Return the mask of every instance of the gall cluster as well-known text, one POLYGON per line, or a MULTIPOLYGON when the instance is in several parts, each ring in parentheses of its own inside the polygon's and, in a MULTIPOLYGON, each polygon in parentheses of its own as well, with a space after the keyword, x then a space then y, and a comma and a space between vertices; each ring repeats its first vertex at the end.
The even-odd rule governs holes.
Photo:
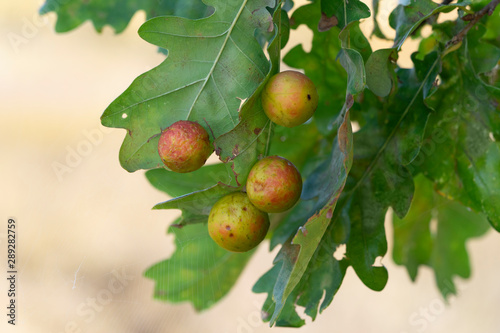
MULTIPOLYGON (((296 167, 287 159, 277 156, 269 156, 261 159, 251 169, 246 182, 246 192, 233 192, 221 198, 213 206, 208 217, 208 230, 212 239, 224 249, 235 252, 246 252, 256 247, 266 236, 270 225, 268 213, 281 213, 293 207, 300 197, 302 189, 302 178, 296 167)), ((292 127, 300 125, 313 116, 318 104, 318 94, 313 82, 304 74, 294 71, 285 71, 272 76, 262 92, 262 106, 269 119, 279 126, 292 127)), ((180 120, 176 122, 162 132, 158 144, 158 153, 165 166, 174 172, 185 173, 194 171, 202 167, 213 151, 207 131, 198 122, 180 120)))

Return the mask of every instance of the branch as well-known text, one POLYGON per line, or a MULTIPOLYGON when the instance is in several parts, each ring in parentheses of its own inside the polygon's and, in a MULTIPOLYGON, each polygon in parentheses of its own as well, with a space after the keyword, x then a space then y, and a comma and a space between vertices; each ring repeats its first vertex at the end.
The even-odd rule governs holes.
POLYGON ((489 4, 484 7, 479 11, 473 14, 469 14, 464 16, 461 20, 469 21, 469 24, 456 35, 446 44, 446 49, 461 42, 468 32, 483 16, 487 15, 491 15, 494 11, 496 7, 500 2, 500 0, 492 0, 489 4))

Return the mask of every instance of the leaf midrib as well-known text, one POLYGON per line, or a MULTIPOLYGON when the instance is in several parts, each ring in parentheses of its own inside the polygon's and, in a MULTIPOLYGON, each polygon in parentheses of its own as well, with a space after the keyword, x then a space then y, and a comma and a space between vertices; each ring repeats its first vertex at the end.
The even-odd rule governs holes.
POLYGON ((242 13, 248 1, 249 0, 244 0, 231 25, 227 31, 227 35, 215 60, 214 61, 213 65, 208 73, 202 86, 195 97, 187 115, 185 119, 189 119, 193 109, 196 103, 209 80, 212 75, 227 44, 232 32, 242 13))

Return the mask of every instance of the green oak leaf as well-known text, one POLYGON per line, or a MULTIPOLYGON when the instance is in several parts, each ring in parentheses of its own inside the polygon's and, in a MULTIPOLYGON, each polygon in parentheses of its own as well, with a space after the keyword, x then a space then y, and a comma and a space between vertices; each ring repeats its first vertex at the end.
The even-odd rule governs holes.
POLYGON ((303 69, 305 73, 315 84, 318 90, 319 100, 318 106, 313 117, 315 123, 321 134, 330 134, 337 129, 335 122, 345 100, 347 75, 346 71, 338 61, 334 61, 341 49, 341 44, 339 38, 340 30, 338 27, 334 27, 327 31, 321 32, 317 30, 318 19, 321 15, 321 9, 319 1, 298 8, 293 14, 291 20, 293 21, 292 29, 296 29, 303 24, 307 25, 314 33, 312 43, 312 48, 309 53, 305 52, 302 45, 298 45, 290 50, 283 59, 286 64, 291 67, 303 69))
POLYGON ((329 224, 338 199, 344 187, 352 162, 352 131, 348 111, 340 125, 332 154, 330 165, 321 176, 323 186, 315 188, 317 194, 321 196, 318 201, 312 215, 303 226, 301 226, 291 241, 284 244, 276 258, 275 263, 282 261, 282 266, 273 290, 273 299, 276 303, 276 307, 270 321, 271 325, 275 323, 289 296, 302 277, 310 260, 317 248, 329 224))
POLYGON ((246 179, 251 168, 257 159, 267 155, 267 151, 272 133, 272 122, 268 119, 263 110, 260 97, 264 86, 262 85, 258 89, 246 102, 242 109, 241 115, 241 120, 234 129, 218 137, 215 142, 216 147, 216 153, 225 164, 231 165, 234 174, 234 178, 238 186, 245 183, 246 179))
POLYGON ((340 63, 346 70, 348 74, 347 91, 348 94, 353 95, 360 93, 365 88, 366 78, 365 68, 362 56, 355 50, 347 48, 344 48, 339 51, 338 58, 340 63))
POLYGON ((346 26, 342 30, 339 35, 339 39, 341 40, 341 45, 342 49, 351 49, 357 51, 362 57, 365 63, 372 54, 372 49, 370 44, 360 27, 360 21, 353 21, 346 26))
POLYGON ((152 209, 180 209, 182 212, 182 217, 175 223, 179 226, 206 222, 212 205, 224 195, 240 190, 238 187, 225 185, 235 181, 229 164, 221 164, 207 165, 191 173, 178 173, 161 168, 146 171, 146 176, 150 183, 156 188, 174 198, 162 203, 155 205, 152 209))
POLYGON ((313 257, 309 263, 305 275, 294 292, 300 293, 296 299, 296 304, 305 308, 305 313, 314 320, 317 315, 319 310, 320 313, 328 307, 331 303, 338 290, 339 290, 345 276, 347 268, 349 264, 346 259, 339 260, 335 259, 334 254, 339 244, 331 237, 332 233, 331 230, 339 227, 332 223, 325 235, 313 257))
POLYGON ((470 211, 458 203, 447 202, 445 198, 437 203, 439 209, 437 215, 438 224, 430 263, 434 269, 436 282, 438 287, 445 298, 451 294, 456 294, 456 288, 453 282, 453 277, 457 275, 463 278, 470 278, 470 266, 465 243, 469 238, 478 237, 484 234, 489 229, 489 225, 484 217, 470 211))
MULTIPOLYGON (((339 261, 333 255, 337 247, 341 243, 345 243, 348 234, 342 225, 335 223, 331 223, 327 229, 324 236, 312 257, 300 281, 290 294, 276 322, 276 326, 298 327, 304 325, 304 320, 295 312, 295 304, 305 307, 305 313, 314 320, 318 312, 318 307, 320 312, 327 308, 332 301, 342 282, 349 263, 345 258, 339 261)), ((269 321, 270 315, 274 312, 276 304, 273 302, 272 293, 274 284, 277 280, 282 267, 285 263, 282 261, 273 266, 273 268, 260 278, 254 286, 253 291, 257 293, 269 293, 263 307, 264 319, 269 321)))
POLYGON ((364 66, 362 57, 357 51, 350 49, 341 49, 347 54, 341 57, 341 63, 347 73, 348 80, 347 95, 341 115, 338 120, 338 128, 330 159, 327 166, 321 165, 305 182, 300 206, 302 201, 315 200, 314 205, 306 216, 307 220, 303 225, 299 227, 294 236, 288 241, 284 243, 275 260, 274 264, 281 264, 281 268, 272 291, 272 299, 275 303, 275 308, 270 320, 271 325, 275 324, 282 319, 281 314, 283 310, 288 308, 287 301, 302 278, 311 259, 318 247, 328 227, 338 200, 343 189, 352 163, 352 132, 349 114, 349 110, 353 102, 352 92, 359 93, 364 85, 364 66))
POLYGON ((169 232, 175 235, 176 250, 172 256, 168 259, 157 263, 147 269, 143 275, 155 281, 154 299, 176 303, 187 301, 191 302, 197 311, 205 310, 225 296, 233 286, 254 252, 238 253, 229 252, 218 246, 210 237, 205 223, 180 228, 170 227, 169 232))
POLYGON ((338 19, 338 27, 343 28, 352 22, 361 20, 370 16, 370 10, 366 4, 359 0, 321 0, 321 12, 327 16, 325 17, 330 17, 334 16, 338 19))
POLYGON ((458 8, 466 11, 466 6, 470 4, 470 1, 462 1, 457 3, 445 5, 440 5, 430 0, 419 0, 417 1, 412 1, 407 5, 399 4, 390 15, 389 20, 390 25, 396 32, 393 48, 399 50, 404 42, 410 35, 413 32, 425 21, 435 14, 442 12, 446 13, 458 8))
MULTIPOLYGON (((271 240, 272 247, 279 243, 284 244, 277 258, 275 268, 279 265, 280 269, 275 278, 274 288, 262 290, 269 294, 264 311, 270 308, 275 314, 281 307, 283 312, 276 318, 276 325, 295 326, 300 325, 295 313, 290 311, 294 304, 305 306, 307 314, 314 318, 318 310, 322 311, 330 304, 342 281, 347 266, 351 265, 362 281, 371 289, 380 290, 384 288, 388 278, 387 268, 377 265, 377 258, 385 255, 387 250, 384 225, 385 216, 388 208, 392 207, 401 218, 406 215, 413 197, 414 187, 411 173, 401 162, 402 150, 396 145, 390 145, 391 140, 396 140, 399 130, 403 138, 406 132, 403 123, 404 118, 423 111, 411 99, 406 99, 405 107, 398 113, 385 115, 389 118, 399 116, 400 121, 380 119, 374 118, 354 135, 354 160, 346 185, 332 214, 331 221, 300 279, 291 291, 289 286, 294 286, 289 282, 283 283, 283 276, 301 271, 293 265, 300 258, 301 248, 285 238, 288 232, 289 237, 298 237, 291 234, 292 225, 299 228, 297 235, 301 234, 303 226, 300 222, 308 217, 304 212, 317 210, 323 203, 331 186, 320 175, 328 173, 328 163, 321 164, 306 180, 301 201, 275 231, 271 240), (340 244, 347 244, 345 258, 341 260, 331 259, 335 250, 340 244), (289 295, 284 302, 279 302, 281 292, 276 297, 276 290, 280 291, 286 287, 289 295), (389 127, 388 130, 379 130, 381 124, 389 127), (327 296, 320 305, 323 290, 327 296), (396 126, 397 131, 391 135, 392 126, 396 126), (323 289, 317 290, 319 284, 323 289)), ((402 76, 403 82, 399 83, 398 92, 407 90, 406 95, 412 90, 416 100, 422 99, 425 82, 419 82, 415 71, 405 72, 407 76, 412 76, 411 83, 402 76)), ((379 110, 383 104, 375 99, 372 103, 379 110)), ((432 54, 428 60, 431 64, 429 72, 433 73, 432 54)), ((424 113, 428 115, 428 109, 424 108, 424 113)))
MULTIPOLYGON (((300 171, 302 167, 318 150, 318 142, 322 137, 313 122, 290 128, 279 126, 275 127, 273 136, 271 140, 269 155, 276 155, 284 157, 293 163, 300 171)), ((304 175, 304 171, 300 173, 304 175)))
POLYGON ((206 4, 215 7, 215 12, 209 17, 198 20, 193 20, 176 17, 156 17, 144 23, 139 30, 140 36, 151 43, 168 50, 168 56, 162 64, 136 78, 129 88, 106 109, 101 118, 104 126, 128 129, 120 151, 120 164, 129 172, 162 166, 157 150, 158 136, 162 130, 179 120, 187 120, 196 121, 207 129, 213 139, 233 129, 239 122, 238 110, 241 100, 251 96, 267 74, 269 69, 269 63, 253 34, 255 29, 273 29, 272 18, 265 6, 273 6, 273 0, 244 0, 228 2, 220 0, 207 0, 206 4))
POLYGON ((237 185, 231 183, 234 179, 229 165, 220 163, 219 164, 207 165, 195 171, 188 173, 178 173, 161 168, 148 170, 145 174, 149 182, 156 188, 172 197, 177 197, 208 188, 220 182, 230 185, 237 185))
MULTIPOLYGON (((383 100, 373 98, 370 91, 365 91, 364 98, 368 102, 358 107, 364 112, 361 123, 378 122, 380 130, 385 132, 384 136, 393 138, 386 144, 394 153, 400 165, 407 165, 416 158, 420 150, 428 118, 432 110, 426 105, 426 101, 435 91, 434 83, 441 69, 441 58, 437 52, 431 52, 421 60, 417 58, 417 52, 412 57, 415 67, 410 69, 399 68, 391 75, 388 71, 386 76, 393 75, 396 84, 390 96, 383 100), (377 120, 383 113, 385 125, 377 120), (363 107, 363 105, 371 105, 371 107, 363 107)), ((395 51, 392 49, 385 49, 383 53, 387 50, 387 54, 395 51)), ((385 60, 385 53, 381 58, 385 60)), ((372 67, 366 71, 369 72, 372 67)))
POLYGON ((406 217, 401 219, 396 216, 393 217, 394 236, 393 255, 394 262, 399 265, 405 265, 412 281, 416 280, 419 266, 424 264, 429 263, 432 252, 433 241, 430 229, 430 225, 435 207, 435 202, 433 184, 420 175, 415 178, 415 194, 409 211, 406 217))
POLYGON ((202 223, 207 222, 210 211, 213 205, 222 197, 230 193, 238 191, 242 188, 238 187, 233 187, 219 182, 211 187, 184 195, 175 198, 158 204, 153 207, 153 209, 178 209, 182 211, 182 217, 178 224, 182 226, 189 224, 202 223))
POLYGON ((398 55, 393 48, 389 49, 380 49, 372 53, 366 63, 366 85, 372 92, 378 96, 383 97, 387 96, 391 92, 394 74, 394 66, 392 63, 393 58, 398 55))
POLYGON ((370 93, 365 91, 365 101, 372 104, 371 113, 376 112, 378 116, 373 117, 368 114, 365 125, 353 135, 355 148, 353 166, 349 175, 340 210, 335 213, 332 223, 339 219, 338 225, 344 225, 344 230, 349 230, 346 252, 346 257, 363 283, 373 290, 382 290, 387 282, 388 276, 386 268, 377 264, 377 258, 385 256, 387 249, 384 225, 385 216, 388 208, 392 207, 397 216, 403 218, 408 212, 414 191, 413 177, 406 165, 418 154, 426 126, 429 110, 424 103, 424 92, 433 95, 427 82, 433 82, 439 71, 439 57, 436 53, 428 55, 425 60, 415 64, 416 69, 399 69, 396 91, 387 101, 369 98, 370 93))
POLYGON ((485 25, 487 30, 485 34, 482 38, 485 41, 500 48, 500 6, 497 6, 493 13, 488 17, 485 25))
MULTIPOLYGON (((243 104, 239 113, 240 122, 230 131, 217 138, 215 142, 216 152, 220 159, 225 163, 230 163, 234 173, 235 180, 238 185, 244 184, 252 166, 253 166, 257 159, 268 155, 271 137, 272 137, 273 124, 266 115, 262 107, 261 96, 263 90, 269 79, 275 74, 279 73, 280 63, 281 39, 276 36, 280 36, 281 26, 281 11, 276 10, 274 14, 273 19, 277 28, 273 29, 276 33, 274 37, 270 42, 268 49, 271 62, 271 68, 255 91, 243 104)), ((281 2, 277 5, 277 9, 281 7, 281 2)))
POLYGON ((446 56, 440 76, 442 81, 437 91, 428 99, 428 103, 436 112, 430 116, 421 152, 409 167, 416 173, 421 172, 434 182, 437 190, 452 200, 458 201, 475 211, 484 213, 494 228, 500 231, 500 146, 498 142, 500 135, 500 115, 498 107, 500 98, 500 89, 488 85, 478 78, 472 67, 473 62, 466 44, 446 56))
POLYGON ((377 291, 382 290, 387 282, 388 276, 386 268, 377 264, 376 260, 386 254, 387 246, 385 235, 384 220, 388 208, 392 206, 398 216, 405 216, 409 208, 413 195, 413 183, 412 176, 406 168, 400 164, 399 152, 393 149, 393 146, 386 143, 391 141, 391 136, 386 136, 375 123, 370 123, 354 134, 354 146, 359 148, 355 151, 353 165, 345 192, 346 196, 341 212, 336 213, 337 219, 346 220, 341 222, 350 226, 350 233, 346 249, 346 256, 358 276, 367 287, 377 291))
POLYGON ((488 40, 483 40, 483 36, 485 36, 486 28, 481 25, 476 25, 475 28, 470 30, 468 34, 467 43, 473 68, 476 74, 480 74, 490 72, 498 63, 500 59, 500 45, 496 46, 493 44, 486 41, 488 40))
MULTIPOLYGON (((169 183, 175 183, 184 179, 196 182, 200 181, 195 187, 200 190, 154 205, 154 209, 182 209, 182 216, 181 225, 206 222, 211 208, 222 196, 241 190, 241 186, 244 182, 250 169, 261 154, 265 154, 269 146, 271 123, 263 111, 260 102, 260 93, 267 79, 262 82, 255 92, 242 106, 240 112, 240 121, 234 129, 218 137, 215 142, 216 152, 225 163, 215 166, 206 166, 191 174, 178 176, 169 172, 163 172, 162 186, 167 188, 169 183)), ((268 50, 271 57, 271 62, 274 69, 279 68, 279 54, 280 50, 279 39, 275 38, 271 43, 268 50)), ((281 19, 278 10, 275 15, 275 19, 281 19)), ((160 172, 152 170, 155 176, 160 172)))
MULTIPOLYGON (((269 321, 275 310, 275 304, 272 298, 272 291, 276 280, 280 272, 281 264, 275 265, 256 282, 252 289, 253 293, 269 293, 264 303, 261 312, 263 321, 269 321)), ((288 301, 281 312, 280 316, 276 322, 276 326, 287 327, 300 327, 305 324, 305 320, 300 317, 296 312, 294 303, 288 301)), ((293 294, 289 299, 295 298, 293 294)))
POLYGON ((437 284, 444 298, 456 293, 456 287, 453 280, 454 276, 465 278, 470 277, 470 265, 465 244, 468 239, 481 236, 488 230, 489 226, 485 218, 476 213, 472 212, 456 202, 451 201, 438 195, 433 188, 433 183, 427 179, 422 174, 415 178, 415 196, 408 214, 404 219, 399 219, 396 215, 393 219, 394 231, 394 245, 393 256, 395 263, 406 267, 411 279, 415 281, 420 265, 430 266, 434 271, 437 284), (436 223, 435 231, 430 229, 432 222, 436 223))
MULTIPOLYGON (((281 12, 280 23, 277 19, 276 15, 274 16, 274 20, 279 27, 281 36, 280 45, 282 49, 286 46, 290 36, 290 23, 287 11, 286 11, 283 6, 281 12)), ((257 30, 256 33, 256 37, 258 41, 262 48, 268 43, 268 41, 273 39, 275 31, 269 31, 257 30)), ((271 12, 274 12, 274 8, 271 12)))
MULTIPOLYGON (((448 12, 458 8, 463 9, 471 2, 463 1, 458 3, 446 5, 439 5, 430 0, 414 1, 406 5, 400 4, 394 9, 389 18, 390 26, 396 30, 396 35, 392 48, 379 50, 373 53, 366 63, 367 77, 367 85, 377 96, 384 97, 391 93, 393 73, 391 64, 397 56, 396 51, 399 51, 406 40, 424 21, 441 12, 448 12)), ((429 53, 435 50, 436 45, 435 38, 432 34, 429 38, 424 39, 425 42, 420 44, 419 54, 411 59, 415 62, 418 57, 418 59, 422 58, 429 53)), ((428 86, 424 91, 424 98, 427 98, 428 86)), ((427 85, 434 83, 428 82, 427 85)))
MULTIPOLYGON (((352 153, 352 134, 348 111, 345 111, 344 117, 339 120, 339 126, 338 135, 334 142, 334 148, 330 154, 326 168, 323 164, 313 173, 314 177, 309 177, 304 185, 305 198, 299 205, 312 203, 309 207, 301 226, 295 230, 294 235, 283 245, 274 262, 275 266, 266 274, 273 274, 275 281, 272 285, 263 281, 264 277, 259 280, 254 288, 254 292, 269 292, 268 300, 264 305, 264 311, 272 310, 270 321, 271 325, 275 324, 279 326, 303 326, 303 321, 295 312, 293 304, 298 294, 294 291, 303 278, 307 271, 307 267, 318 247, 329 224, 338 199, 343 188, 351 165, 352 153), (321 183, 322 186, 315 186, 321 183)), ((307 312, 314 313, 316 307, 311 305, 307 312)), ((316 296, 308 295, 312 299, 316 300, 316 296)), ((350 102, 348 101, 346 109, 347 110, 350 102)), ((288 223, 284 220, 282 224, 288 223)))
POLYGON ((166 1, 150 0, 143 1, 137 0, 127 0, 123 1, 111 0, 90 0, 86 1, 74 0, 46 0, 40 10, 40 14, 46 14, 54 11, 57 15, 55 30, 59 33, 67 32, 76 28, 88 20, 92 21, 95 29, 100 33, 106 24, 114 28, 116 33, 121 33, 127 26, 132 17, 138 10, 145 10, 148 19, 157 16, 179 16, 193 19, 197 19, 208 16, 212 11, 212 9, 203 4, 201 0, 170 0, 166 1))
POLYGON ((415 58, 416 54, 413 54, 412 59, 414 61, 415 67, 411 69, 400 69, 397 71, 398 83, 397 92, 388 100, 390 101, 386 106, 389 117, 388 129, 399 128, 390 144, 393 150, 398 152, 398 159, 402 165, 407 165, 415 159, 420 151, 427 122, 431 111, 425 103, 427 97, 433 94, 433 85, 441 69, 441 59, 438 53, 434 52, 428 55, 421 61, 415 58))

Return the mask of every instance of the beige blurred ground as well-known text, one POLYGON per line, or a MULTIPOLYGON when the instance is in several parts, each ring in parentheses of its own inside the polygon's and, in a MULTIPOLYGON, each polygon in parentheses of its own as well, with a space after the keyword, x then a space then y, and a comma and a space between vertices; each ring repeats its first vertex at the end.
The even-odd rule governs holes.
MULTIPOLYGON (((107 105, 126 88, 136 76, 160 63, 162 58, 152 46, 141 40, 136 32, 144 18, 142 13, 137 14, 124 34, 116 36, 107 28, 102 35, 96 34, 89 23, 68 34, 56 35, 53 31, 54 15, 45 23, 36 15, 41 1, 26 0, 0 3, 0 149, 2 156, 0 167, 0 213, 1 271, 6 272, 6 220, 13 216, 18 224, 18 322, 15 328, 7 325, 5 313, 1 315, 0 332, 86 332, 93 333, 116 332, 262 332, 271 330, 258 320, 259 309, 266 295, 250 293, 251 286, 270 266, 275 253, 269 254, 262 246, 231 293, 210 310, 197 314, 189 304, 173 305, 152 300, 153 283, 142 277, 142 272, 153 263, 165 258, 173 251, 172 237, 164 235, 166 228, 177 212, 151 211, 152 205, 165 199, 164 195, 150 187, 141 171, 131 175, 119 167, 118 150, 124 134, 122 130, 107 130, 100 126, 99 117, 107 105), (70 172, 57 176, 53 163, 67 164, 72 149, 84 152, 80 160, 72 157, 70 172), (14 49, 7 38, 9 33, 24 34, 28 42, 14 49), (92 309, 86 305, 96 297, 104 300, 106 296, 112 295, 105 305, 92 309), (38 24, 34 31, 22 30, 27 21, 38 24), (123 288, 113 282, 122 274, 123 288), (94 142, 89 144, 88 134, 94 135, 94 142)), ((461 296, 444 309, 430 270, 422 269, 417 283, 411 284, 404 269, 393 265, 390 252, 383 261, 391 273, 388 285, 382 293, 369 291, 349 269, 342 287, 332 304, 317 320, 300 329, 304 332, 415 332, 500 333, 500 284, 500 236, 491 232, 486 237, 468 243, 473 269, 473 279, 459 282, 461 296)), ((1 307, 6 314, 6 278, 0 278, 1 307)), ((273 332, 287 332, 291 329, 274 328, 273 332)))

